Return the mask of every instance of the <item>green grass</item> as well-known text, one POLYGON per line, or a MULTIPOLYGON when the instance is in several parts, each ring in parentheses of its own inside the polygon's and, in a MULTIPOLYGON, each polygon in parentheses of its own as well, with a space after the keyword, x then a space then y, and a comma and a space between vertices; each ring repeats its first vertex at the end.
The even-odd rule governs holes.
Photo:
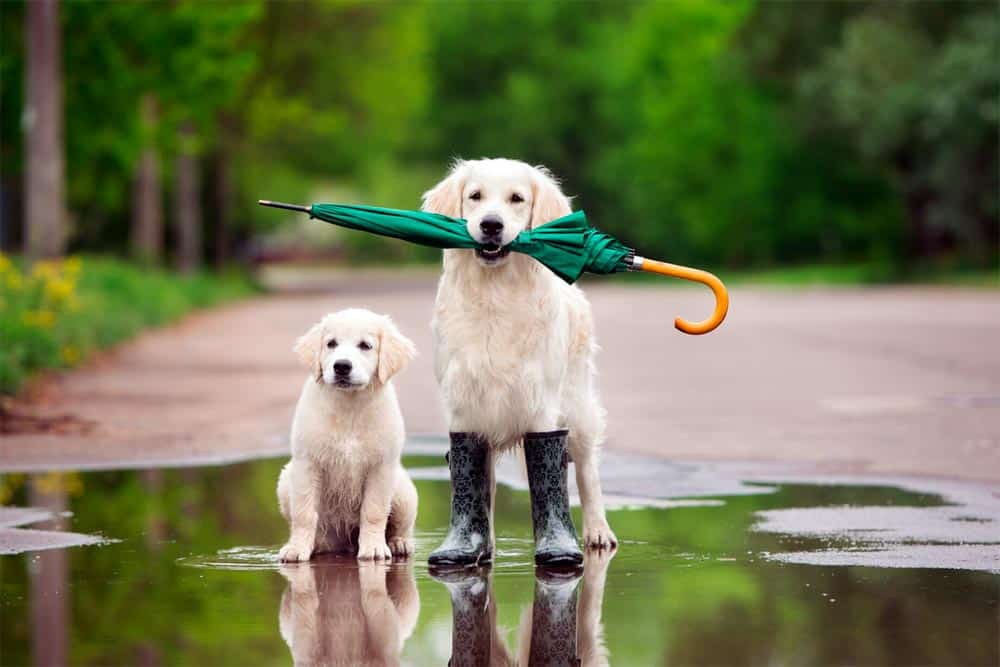
POLYGON ((33 374, 46 369, 67 368, 80 364, 92 352, 130 338, 144 329, 169 323, 194 310, 252 294, 257 289, 244 274, 234 273, 222 275, 202 274, 179 276, 165 270, 140 266, 121 260, 102 257, 75 258, 59 262, 42 262, 30 267, 0 255, 0 377, 0 394, 15 394, 33 374))

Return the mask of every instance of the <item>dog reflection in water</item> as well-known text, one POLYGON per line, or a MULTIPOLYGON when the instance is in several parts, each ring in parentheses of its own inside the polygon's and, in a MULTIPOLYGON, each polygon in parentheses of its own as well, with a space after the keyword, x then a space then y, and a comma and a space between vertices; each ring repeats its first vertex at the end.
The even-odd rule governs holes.
POLYGON ((280 633, 290 649, 295 665, 398 665, 402 646, 413 631, 419 615, 420 604, 411 563, 405 562, 389 565, 372 562, 359 562, 352 558, 322 556, 310 563, 282 565, 280 571, 289 583, 281 599, 279 623, 280 633))
POLYGON ((563 665, 581 665, 585 667, 608 665, 608 654, 604 643, 601 611, 607 571, 614 550, 587 552, 584 570, 537 570, 533 604, 521 615, 517 657, 512 655, 498 630, 496 622, 496 604, 492 589, 492 580, 489 568, 471 568, 432 572, 432 576, 447 587, 451 596, 453 617, 452 656, 448 664, 452 667, 563 665), (583 581, 582 590, 578 590, 581 577, 583 581))

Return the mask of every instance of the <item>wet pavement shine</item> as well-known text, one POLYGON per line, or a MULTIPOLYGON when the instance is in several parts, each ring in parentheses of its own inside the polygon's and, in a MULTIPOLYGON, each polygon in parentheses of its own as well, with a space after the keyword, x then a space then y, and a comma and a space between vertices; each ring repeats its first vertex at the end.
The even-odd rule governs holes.
POLYGON ((533 565, 529 501, 514 458, 502 463, 496 506, 497 552, 492 568, 432 574, 425 559, 442 538, 448 521, 449 489, 437 442, 412 446, 406 462, 420 492, 416 557, 389 565, 358 564, 353 558, 322 556, 306 564, 281 565, 276 556, 288 530, 278 511, 274 489, 283 460, 270 459, 215 467, 53 473, 0 478, 3 505, 24 507, 0 515, 0 618, 0 665, 142 665, 381 664, 442 665, 517 664, 714 665, 1000 665, 1000 492, 990 486, 928 480, 829 477, 813 472, 747 464, 679 463, 610 455, 604 469, 610 522, 622 543, 616 553, 589 553, 582 571, 540 572, 533 565))

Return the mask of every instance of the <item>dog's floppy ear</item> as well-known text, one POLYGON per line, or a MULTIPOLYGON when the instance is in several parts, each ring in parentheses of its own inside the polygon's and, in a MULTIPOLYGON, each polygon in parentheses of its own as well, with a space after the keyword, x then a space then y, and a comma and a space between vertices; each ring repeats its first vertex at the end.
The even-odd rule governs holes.
POLYGON ((422 210, 455 218, 461 218, 461 202, 465 176, 464 161, 457 161, 452 167, 448 176, 433 188, 422 195, 422 210))
POLYGON ((389 318, 385 317, 379 336, 378 364, 377 375, 380 382, 385 383, 409 363, 416 354, 415 345, 399 331, 395 324, 389 318))
POLYGON ((293 348, 293 350, 303 364, 312 369, 316 369, 319 374, 320 354, 324 329, 322 321, 312 326, 306 333, 299 338, 293 348))
POLYGON ((572 212, 570 201, 562 192, 556 180, 544 166, 535 167, 534 192, 531 221, 531 227, 535 228, 557 218, 567 215, 572 212))

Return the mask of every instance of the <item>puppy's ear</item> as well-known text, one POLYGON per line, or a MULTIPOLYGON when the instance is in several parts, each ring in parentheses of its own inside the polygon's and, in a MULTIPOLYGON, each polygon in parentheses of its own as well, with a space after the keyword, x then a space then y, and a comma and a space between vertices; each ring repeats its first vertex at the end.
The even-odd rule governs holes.
POLYGON ((380 382, 385 383, 409 363, 416 354, 416 348, 412 341, 402 335, 394 323, 386 316, 380 332, 377 375, 380 382))
POLYGON ((320 356, 323 334, 323 322, 319 322, 314 325, 302 336, 297 341, 293 348, 293 350, 303 364, 307 367, 318 371, 320 363, 320 356))
POLYGON ((448 176, 433 188, 422 195, 422 210, 455 218, 461 218, 461 200, 465 177, 464 161, 457 161, 453 166, 448 176))
POLYGON ((557 218, 567 215, 572 212, 570 201, 562 192, 556 180, 544 166, 535 167, 534 192, 531 221, 531 227, 535 228, 557 218))

